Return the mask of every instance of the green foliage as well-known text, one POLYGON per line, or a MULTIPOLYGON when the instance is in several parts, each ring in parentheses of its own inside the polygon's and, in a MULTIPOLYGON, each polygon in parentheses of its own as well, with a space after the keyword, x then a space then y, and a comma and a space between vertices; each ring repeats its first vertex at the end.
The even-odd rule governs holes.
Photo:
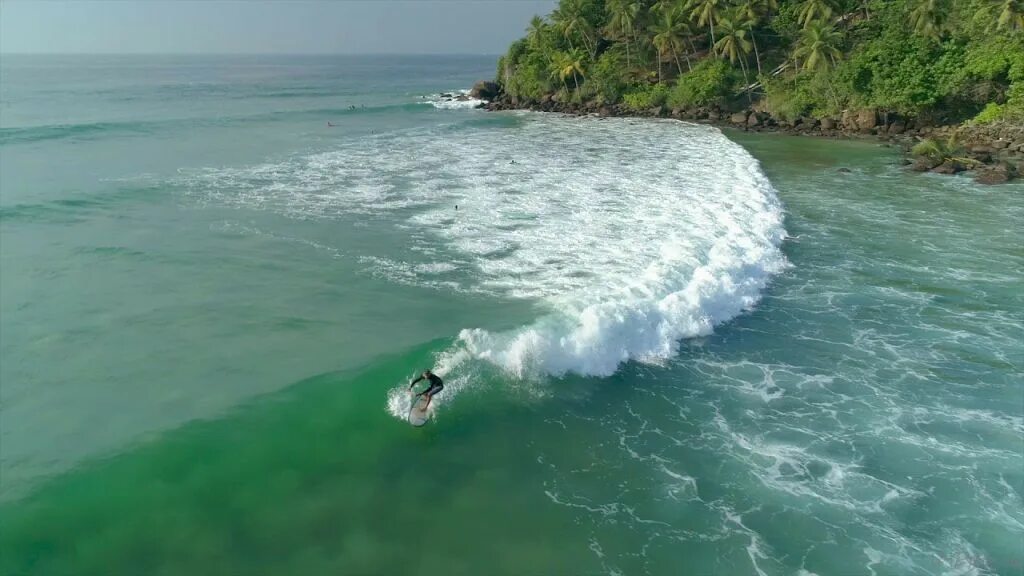
POLYGON ((841 107, 847 102, 848 97, 831 85, 828 72, 808 72, 785 78, 771 80, 765 83, 765 109, 779 118, 791 121, 803 116, 824 117, 836 115, 841 111, 841 107))
POLYGON ((696 66, 693 71, 680 76, 676 84, 668 95, 667 102, 671 108, 687 108, 699 106, 724 105, 729 96, 734 92, 737 82, 737 71, 725 61, 718 59, 704 59, 696 66))
POLYGON ((926 139, 915 145, 911 150, 911 154, 929 159, 937 164, 950 159, 967 160, 962 158, 965 152, 962 146, 959 142, 955 133, 945 140, 941 140, 933 138, 926 139))
POLYGON ((660 83, 637 88, 625 94, 623 98, 624 103, 630 110, 639 111, 647 110, 654 107, 663 105, 666 101, 668 96, 668 87, 664 84, 660 83))
POLYGON ((835 115, 843 109, 869 107, 910 116, 925 115, 939 119, 989 121, 1024 118, 1024 31, 1024 0, 559 0, 557 9, 547 18, 535 17, 526 29, 526 38, 514 43, 499 63, 497 77, 511 97, 528 103, 558 91, 574 101, 625 102, 630 109, 645 109, 666 102, 675 108, 721 104, 736 100, 740 77, 758 71, 763 82, 766 109, 784 118, 835 115), (674 86, 650 86, 637 79, 662 79, 665 72, 679 77, 674 86), (771 71, 782 62, 789 62, 788 70, 772 77, 771 71))
POLYGON ((623 57, 618 50, 609 50, 600 56, 593 66, 587 83, 603 103, 615 103, 621 99, 627 87, 623 57))
POLYGON ((1001 105, 993 103, 988 103, 982 111, 973 118, 972 123, 982 124, 991 123, 1003 118, 1005 111, 1005 107, 1001 105))

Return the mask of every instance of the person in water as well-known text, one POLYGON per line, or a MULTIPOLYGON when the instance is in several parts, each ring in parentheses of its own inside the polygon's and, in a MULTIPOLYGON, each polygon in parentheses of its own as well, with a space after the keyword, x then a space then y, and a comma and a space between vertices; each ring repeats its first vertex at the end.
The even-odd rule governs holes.
POLYGON ((430 384, 428 388, 415 396, 427 396, 427 403, 424 408, 428 407, 433 396, 440 392, 443 388, 443 382, 440 377, 434 374, 429 370, 427 370, 409 384, 409 389, 411 393, 413 387, 422 380, 428 380, 430 384))

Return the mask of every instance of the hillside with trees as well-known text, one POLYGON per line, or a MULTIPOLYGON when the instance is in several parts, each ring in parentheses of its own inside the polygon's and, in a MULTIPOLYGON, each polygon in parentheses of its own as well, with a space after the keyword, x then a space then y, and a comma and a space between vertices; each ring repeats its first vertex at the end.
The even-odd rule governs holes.
POLYGON ((562 0, 548 17, 534 17, 525 33, 498 62, 497 79, 508 107, 529 107, 544 102, 588 108, 613 106, 625 111, 709 109, 724 112, 753 109, 786 124, 809 118, 838 123, 867 109, 873 115, 920 125, 1011 123, 1024 125, 1024 0, 562 0))

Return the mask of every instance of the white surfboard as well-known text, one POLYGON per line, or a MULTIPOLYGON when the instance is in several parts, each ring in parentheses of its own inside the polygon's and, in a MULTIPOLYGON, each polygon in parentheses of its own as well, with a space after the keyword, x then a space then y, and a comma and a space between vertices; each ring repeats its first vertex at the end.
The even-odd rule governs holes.
POLYGON ((423 426, 430 419, 430 411, 428 405, 428 398, 424 396, 421 396, 414 402, 409 411, 408 420, 411 425, 418 427, 423 426))

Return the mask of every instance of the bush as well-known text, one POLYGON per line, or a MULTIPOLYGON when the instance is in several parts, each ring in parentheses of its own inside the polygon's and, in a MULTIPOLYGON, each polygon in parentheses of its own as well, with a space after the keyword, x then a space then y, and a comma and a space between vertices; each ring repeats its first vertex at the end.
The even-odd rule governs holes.
POLYGON ((630 109, 634 111, 640 111, 663 105, 668 97, 668 87, 664 84, 656 84, 643 87, 639 87, 628 93, 623 98, 624 104, 630 109))
POLYGON ((586 83, 592 89, 603 103, 616 103, 622 98, 627 86, 624 76, 625 68, 621 54, 615 50, 609 50, 600 56, 592 68, 586 83))
POLYGON ((766 79, 764 86, 766 95, 765 100, 766 110, 776 117, 791 121, 803 116, 825 117, 837 114, 840 110, 840 106, 849 100, 841 85, 837 87, 831 84, 827 73, 805 73, 786 78, 766 79))
POLYGON ((973 123, 982 124, 990 123, 1002 119, 1005 111, 1004 106, 989 102, 981 112, 974 117, 972 121, 973 123))
POLYGON ((685 108, 697 106, 723 105, 735 89, 737 77, 735 69, 723 60, 709 58, 703 60, 691 71, 679 77, 675 86, 668 95, 667 101, 669 106, 675 108, 685 108))

